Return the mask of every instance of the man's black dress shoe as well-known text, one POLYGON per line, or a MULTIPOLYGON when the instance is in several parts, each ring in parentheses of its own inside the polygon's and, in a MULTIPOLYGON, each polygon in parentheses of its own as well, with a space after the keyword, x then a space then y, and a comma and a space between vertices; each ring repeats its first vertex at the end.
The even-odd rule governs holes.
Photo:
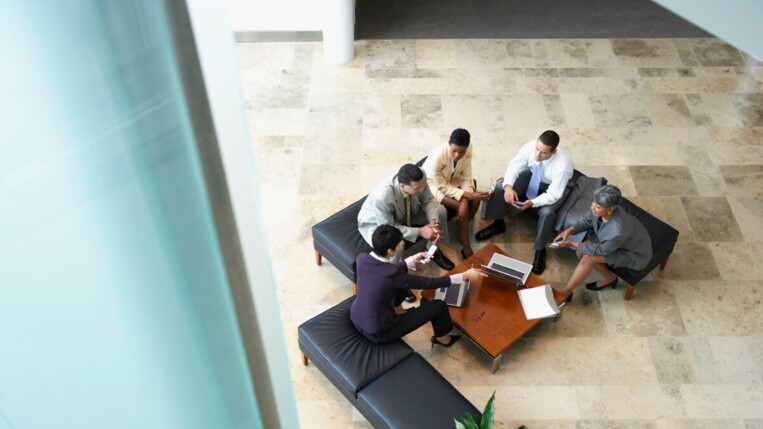
POLYGON ((543 273, 545 269, 546 265, 545 260, 546 254, 546 250, 542 249, 535 252, 535 256, 533 264, 532 272, 537 275, 539 275, 543 273))
POLYGON ((405 302, 412 303, 416 301, 417 299, 415 294, 413 294, 409 289, 408 294, 404 299, 405 302))
POLYGON ((435 252, 432 257, 432 259, 438 266, 444 270, 448 271, 452 270, 456 265, 450 260, 438 249, 435 252))
POLYGON ((607 287, 612 287, 614 290, 616 287, 618 282, 618 278, 616 276, 613 281, 602 286, 597 286, 597 282, 586 283, 586 287, 587 289, 595 291, 599 291, 607 287))
POLYGON ((497 234, 504 233, 506 229, 505 225, 502 221, 499 225, 496 221, 476 233, 474 238, 478 241, 483 241, 488 239, 497 234))
POLYGON ((573 293, 571 292, 569 296, 564 300, 568 303, 570 303, 572 301, 573 297, 573 293))

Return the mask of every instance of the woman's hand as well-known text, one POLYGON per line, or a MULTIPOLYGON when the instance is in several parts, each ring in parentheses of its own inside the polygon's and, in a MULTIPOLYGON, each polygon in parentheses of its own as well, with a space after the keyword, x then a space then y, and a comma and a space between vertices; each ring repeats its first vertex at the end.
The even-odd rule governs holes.
POLYGON ((570 241, 564 240, 560 240, 562 241, 554 241, 548 246, 555 249, 572 247, 577 247, 578 243, 570 241))
POLYGON ((475 268, 471 268, 463 273, 462 274, 464 279, 467 280, 472 281, 470 280, 475 280, 482 277, 487 277, 487 274, 486 274, 479 269, 475 268))
POLYGON ((555 242, 566 241, 567 237, 572 233, 572 227, 570 227, 562 232, 556 237, 555 237, 553 241, 555 242))

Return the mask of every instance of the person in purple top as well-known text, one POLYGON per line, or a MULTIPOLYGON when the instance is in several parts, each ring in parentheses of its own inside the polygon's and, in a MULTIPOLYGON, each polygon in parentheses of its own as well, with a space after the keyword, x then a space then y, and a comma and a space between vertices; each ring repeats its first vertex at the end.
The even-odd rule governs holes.
POLYGON ((356 257, 357 295, 351 307, 351 319, 356 329, 373 343, 388 343, 396 340, 431 321, 435 333, 431 338, 432 345, 436 344, 449 347, 461 338, 449 333, 453 327, 447 306, 441 299, 423 303, 417 308, 411 308, 406 311, 400 306, 410 289, 431 289, 444 287, 467 280, 473 280, 487 275, 476 269, 470 269, 463 273, 435 278, 431 278, 409 274, 408 270, 415 270, 415 263, 420 262, 426 258, 426 252, 421 252, 409 257, 404 261, 396 264, 391 263, 390 259, 403 250, 403 236, 399 229, 389 225, 379 225, 372 234, 372 254, 362 253, 356 257))

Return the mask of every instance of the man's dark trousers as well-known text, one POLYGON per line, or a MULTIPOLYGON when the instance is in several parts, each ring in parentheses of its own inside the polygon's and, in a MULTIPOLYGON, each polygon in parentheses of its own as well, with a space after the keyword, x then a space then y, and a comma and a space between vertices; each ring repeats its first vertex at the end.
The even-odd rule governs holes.
MULTIPOLYGON (((526 210, 538 215, 538 224, 534 246, 534 251, 542 250, 552 238, 554 225, 557 213, 564 201, 571 191, 572 180, 571 179, 564 191, 563 195, 558 201, 551 205, 539 207, 532 207, 526 210)), ((482 218, 488 220, 504 219, 508 206, 504 198, 503 179, 499 179, 496 183, 495 189, 493 195, 490 199, 483 202, 482 209, 482 218)), ((532 174, 531 170, 524 170, 517 178, 513 187, 521 202, 526 200, 526 193, 532 174)), ((549 185, 541 182, 539 189, 539 195, 545 193, 549 185)))

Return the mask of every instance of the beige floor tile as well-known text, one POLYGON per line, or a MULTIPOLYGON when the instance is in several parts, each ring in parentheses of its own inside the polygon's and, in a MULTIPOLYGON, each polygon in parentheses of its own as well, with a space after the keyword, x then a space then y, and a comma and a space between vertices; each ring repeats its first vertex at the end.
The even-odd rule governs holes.
POLYGON ((693 418, 706 418, 759 419, 763 417, 763 388, 759 385, 682 385, 680 389, 686 411, 687 416, 693 418))
POLYGON ((548 41, 547 46, 551 64, 555 67, 582 67, 589 65, 588 55, 585 40, 570 40, 558 39, 548 41))
POLYGON ((722 278, 725 280, 751 280, 763 278, 763 267, 759 262, 763 257, 763 243, 759 242, 731 243, 714 242, 709 244, 722 278))
POLYGON ((759 386, 763 384, 763 340, 759 337, 709 337, 708 341, 714 358, 715 368, 720 384, 736 384, 740 385, 751 384, 759 386))
POLYGON ((729 203, 746 242, 758 242, 763 241, 763 228, 760 227, 763 225, 763 197, 729 197, 729 203))
POLYGON ((760 304, 761 296, 763 289, 760 281, 748 282, 743 288, 735 281, 730 282, 717 280, 719 281, 674 281, 672 285, 688 334, 695 336, 734 335, 763 335, 763 326, 758 322, 763 315, 763 308, 760 304))
POLYGON ((656 425, 656 429, 745 429, 745 423, 739 419, 686 419, 684 420, 657 420, 656 425))
POLYGON ((622 65, 626 66, 649 67, 663 67, 680 66, 681 62, 676 49, 670 40, 644 39, 615 39, 611 41, 612 43, 613 51, 622 65))
POLYGON ((742 165, 736 166, 728 165, 720 168, 730 195, 741 196, 763 196, 763 185, 761 179, 763 179, 763 166, 757 165, 742 165))
POLYGON ((506 49, 506 45, 504 41, 494 40, 454 40, 454 54, 458 61, 459 67, 466 69, 496 69, 510 67, 514 67, 514 64, 510 64, 506 49))
POLYGON ((670 283, 665 281, 642 281, 635 287, 634 298, 630 301, 624 301, 626 283, 620 280, 617 292, 610 289, 597 292, 601 301, 608 330, 610 336, 626 335, 643 337, 664 336, 681 336, 687 333, 670 283))
MULTIPOLYGON (((580 419, 575 388, 571 386, 507 386, 496 388, 495 393, 495 420, 515 420, 519 421, 538 420, 580 419)), ((475 402, 478 409, 482 410, 491 393, 489 392, 485 395, 477 395, 486 397, 481 401, 475 402)), ((463 392, 483 389, 466 387, 463 392)))
POLYGON ((415 40, 416 56, 416 64, 417 68, 452 68, 457 66, 457 63, 454 50, 455 40, 415 40))
POLYGON ((677 386, 663 385, 619 385, 587 386, 583 385, 576 387, 582 418, 605 419, 648 419, 672 417, 684 417, 684 412, 680 391, 677 386))
POLYGON ((623 196, 627 198, 634 196, 637 194, 630 171, 627 167, 617 166, 593 166, 585 165, 577 166, 576 164, 576 168, 581 171, 584 171, 587 176, 592 177, 603 177, 607 179, 608 184, 616 186, 619 188, 623 196))
POLYGON ((658 378, 661 384, 686 384, 697 383, 696 372, 694 365, 693 354, 695 350, 694 343, 691 338, 677 337, 649 337, 649 343, 658 378))
POLYGON ((353 407, 346 399, 338 401, 317 400, 313 401, 297 401, 297 407, 300 424, 304 427, 308 427, 318 429, 339 428, 337 427, 350 428, 353 424, 352 413, 353 407))
POLYGON ((581 128, 590 128, 595 127, 596 123, 590 105, 588 95, 584 94, 561 94, 560 97, 568 127, 581 128))

